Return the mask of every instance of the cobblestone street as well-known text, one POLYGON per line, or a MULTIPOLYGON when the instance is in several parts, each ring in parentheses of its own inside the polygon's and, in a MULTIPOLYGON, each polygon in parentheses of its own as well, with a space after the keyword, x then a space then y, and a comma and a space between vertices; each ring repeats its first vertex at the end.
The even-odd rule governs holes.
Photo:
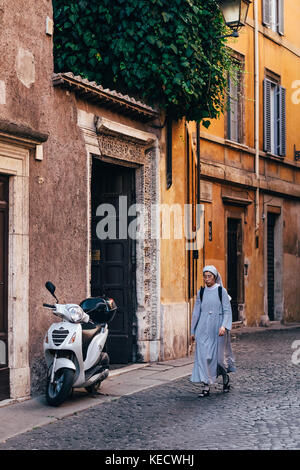
POLYGON ((168 450, 201 449, 300 449, 299 372, 300 365, 292 364, 293 341, 300 339, 300 329, 294 328, 287 330, 266 330, 255 333, 237 335, 233 334, 232 346, 236 357, 237 373, 231 375, 232 388, 229 394, 223 394, 221 382, 212 388, 210 396, 203 399, 197 397, 198 388, 186 377, 99 405, 48 425, 30 431, 10 439, 0 445, 0 449, 52 449, 110 449, 119 450, 136 449, 168 450))

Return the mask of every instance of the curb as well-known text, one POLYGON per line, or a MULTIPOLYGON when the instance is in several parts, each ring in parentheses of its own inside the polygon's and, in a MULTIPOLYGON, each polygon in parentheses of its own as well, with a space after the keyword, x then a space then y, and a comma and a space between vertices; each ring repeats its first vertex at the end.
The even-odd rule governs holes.
POLYGON ((231 330, 231 337, 238 335, 256 333, 271 331, 283 331, 293 329, 299 329, 300 327, 300 323, 296 323, 284 324, 278 321, 279 322, 271 322, 269 326, 260 326, 254 327, 240 326, 236 327, 231 330))

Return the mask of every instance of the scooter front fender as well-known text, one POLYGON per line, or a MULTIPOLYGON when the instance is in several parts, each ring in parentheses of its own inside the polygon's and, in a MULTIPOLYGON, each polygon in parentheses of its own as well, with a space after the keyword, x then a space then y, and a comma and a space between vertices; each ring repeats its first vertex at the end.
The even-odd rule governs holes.
MULTIPOLYGON (((63 368, 67 368, 76 371, 76 369, 75 365, 70 359, 64 358, 57 358, 55 362, 54 371, 55 372, 60 369, 63 368)), ((53 363, 49 371, 50 375, 52 372, 52 371, 53 363)))

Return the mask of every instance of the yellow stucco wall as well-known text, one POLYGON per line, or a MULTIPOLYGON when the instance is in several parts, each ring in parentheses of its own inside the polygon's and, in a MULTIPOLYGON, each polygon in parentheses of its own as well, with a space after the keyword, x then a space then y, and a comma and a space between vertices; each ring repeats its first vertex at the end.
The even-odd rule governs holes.
POLYGON ((300 175, 300 164, 294 161, 294 145, 300 150, 299 122, 300 118, 300 95, 297 91, 300 87, 299 79, 300 75, 300 36, 297 32, 299 28, 300 11, 294 2, 285 2, 285 35, 281 36, 262 25, 261 2, 258 2, 259 16, 259 90, 260 99, 259 118, 260 178, 264 181, 260 191, 259 238, 258 248, 255 247, 255 185, 254 100, 254 37, 253 4, 249 11, 248 24, 240 33, 240 38, 228 41, 228 46, 245 57, 244 90, 244 146, 227 143, 225 133, 226 117, 222 116, 217 120, 213 120, 208 130, 201 128, 201 159, 208 164, 204 171, 204 180, 210 180, 213 185, 213 202, 205 204, 206 221, 211 219, 213 226, 213 240, 208 242, 208 228, 206 223, 205 262, 215 264, 219 267, 224 279, 226 279, 226 210, 221 197, 221 187, 242 188, 247 189, 249 198, 254 202, 247 207, 247 224, 243 224, 243 251, 245 263, 248 267, 248 273, 244 278, 246 321, 247 325, 258 325, 261 317, 266 311, 266 220, 263 219, 264 203, 269 198, 270 204, 281 205, 282 211, 281 222, 283 226, 281 262, 282 275, 283 279, 278 288, 282 289, 284 321, 300 320, 300 299, 290 294, 295 287, 295 283, 299 283, 299 274, 295 274, 292 285, 288 280, 292 273, 299 273, 299 211, 299 189, 300 175), (280 76, 282 86, 286 88, 286 121, 287 131, 286 144, 287 148, 286 157, 282 160, 268 157, 263 151, 263 80, 267 69, 280 76), (232 177, 238 169, 237 177, 232 177))
MULTIPOLYGON (((197 288, 202 284, 201 270, 204 263, 217 265, 226 287, 227 283, 227 237, 226 228, 228 211, 235 209, 222 201, 222 191, 241 191, 249 201, 248 205, 239 208, 243 223, 243 258, 248 270, 244 277, 244 320, 247 325, 258 325, 261 321, 261 317, 267 313, 266 244, 266 211, 269 205, 279 207, 280 213, 281 234, 280 259, 283 280, 277 279, 277 291, 281 290, 282 304, 282 321, 300 321, 300 298, 291 294, 299 283, 300 261, 299 252, 300 214, 300 164, 294 161, 294 144, 300 150, 299 124, 300 120, 300 36, 298 32, 300 21, 300 10, 294 2, 285 2, 285 35, 281 36, 262 25, 261 2, 258 2, 259 20, 259 147, 260 151, 259 166, 260 179, 258 182, 255 175, 255 139, 254 36, 253 3, 250 7, 247 26, 241 30, 239 39, 228 40, 228 46, 234 51, 244 56, 245 64, 243 77, 244 85, 244 140, 241 146, 226 140, 226 115, 212 121, 208 130, 200 125, 201 182, 212 183, 212 201, 202 200, 205 208, 205 242, 204 251, 197 262, 197 288), (282 159, 267 155, 263 150, 263 80, 267 69, 280 76, 280 84, 286 88, 286 157, 282 159), (260 186, 258 229, 255 233, 255 195, 257 186, 260 186), (208 222, 212 223, 212 240, 209 241, 208 222), (289 283, 288 278, 294 274, 293 283, 289 283)), ((183 241, 161 240, 161 295, 162 303, 189 301, 188 294, 188 263, 183 241)), ((161 166, 161 202, 185 204, 187 195, 185 132, 184 121, 173 124, 173 186, 166 191, 165 156, 162 151, 161 166)), ((190 141, 195 145, 196 128, 195 123, 188 123, 190 141)))
MULTIPOLYGON (((184 247, 185 243, 184 238, 176 239, 174 232, 174 219, 171 214, 170 239, 165 239, 161 238, 161 299, 162 303, 175 302, 181 302, 185 300, 186 294, 185 251, 184 247)), ((173 123, 173 141, 172 150, 173 154, 172 165, 172 174, 173 182, 171 187, 167 189, 166 182, 165 133, 163 134, 162 141, 160 168, 161 194, 161 205, 167 205, 171 207, 179 204, 183 211, 183 206, 185 202, 185 194, 186 190, 185 177, 185 152, 184 129, 184 122, 181 121, 173 123)), ((161 236, 167 236, 167 229, 165 234, 163 233, 167 226, 163 226, 164 219, 161 214, 161 236)), ((184 221, 182 217, 181 229, 184 234, 184 221)))

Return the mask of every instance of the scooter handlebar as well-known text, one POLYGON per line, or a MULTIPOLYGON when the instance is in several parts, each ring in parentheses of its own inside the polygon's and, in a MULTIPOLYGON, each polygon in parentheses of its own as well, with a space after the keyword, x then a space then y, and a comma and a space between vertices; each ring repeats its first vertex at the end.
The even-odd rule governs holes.
POLYGON ((54 305, 49 304, 45 303, 43 303, 43 307, 54 309, 57 307, 54 305))

